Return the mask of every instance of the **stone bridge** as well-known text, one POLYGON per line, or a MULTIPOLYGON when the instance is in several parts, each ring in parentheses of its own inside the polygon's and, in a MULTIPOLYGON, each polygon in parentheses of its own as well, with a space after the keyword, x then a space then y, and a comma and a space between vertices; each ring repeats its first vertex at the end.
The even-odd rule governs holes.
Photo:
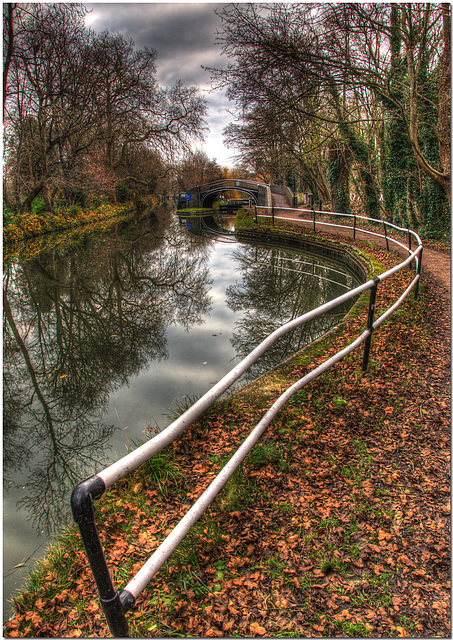
POLYGON ((186 206, 191 208, 194 207, 200 207, 211 208, 216 197, 222 193, 233 192, 239 192, 244 195, 244 199, 252 200, 253 203, 260 206, 272 206, 271 190, 270 185, 246 180, 226 179, 215 181, 189 189, 186 193, 186 206))

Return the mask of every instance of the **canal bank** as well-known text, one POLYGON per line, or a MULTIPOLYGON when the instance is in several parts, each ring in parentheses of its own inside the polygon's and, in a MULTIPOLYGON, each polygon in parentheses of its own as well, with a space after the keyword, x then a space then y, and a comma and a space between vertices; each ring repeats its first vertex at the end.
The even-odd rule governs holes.
MULTIPOLYGON (((442 492, 448 425, 444 415, 445 394, 435 397, 425 380, 436 386, 443 372, 435 349, 439 347, 430 300, 437 292, 429 281, 424 285, 421 301, 402 309, 397 321, 389 321, 373 338, 373 357, 368 375, 360 375, 360 356, 351 356, 308 388, 279 414, 254 455, 249 458, 190 536, 159 573, 129 617, 133 635, 141 636, 302 635, 421 635, 434 628, 441 635, 445 628, 447 600, 442 575, 448 544, 448 518, 441 517, 422 542, 412 523, 444 511, 448 495, 442 492), (432 506, 420 502, 417 478, 425 470, 427 447, 438 472, 438 481, 431 483, 432 506), (414 598, 421 582, 435 584, 437 589, 422 611, 414 598), (426 411, 416 419, 410 399, 419 396, 426 411), (429 548, 437 561, 432 565, 425 554, 429 548), (429 431, 425 426, 431 408, 429 431)), ((97 506, 108 557, 119 586, 127 569, 149 554, 167 529, 203 489, 207 478, 219 468, 265 409, 268 400, 256 396, 254 404, 233 399, 215 408, 161 455, 159 465, 151 465, 126 480, 97 506)), ((9 626, 12 635, 43 632, 58 636, 102 635, 105 629, 96 602, 96 593, 79 543, 75 535, 43 569, 30 594, 24 595, 15 620, 9 626)), ((311 348, 286 369, 288 384, 329 353, 364 321, 361 311, 336 333, 311 348)), ((389 267, 393 257, 380 250, 369 250, 375 260, 389 267)), ((379 296, 383 305, 397 294, 384 286, 379 296)))

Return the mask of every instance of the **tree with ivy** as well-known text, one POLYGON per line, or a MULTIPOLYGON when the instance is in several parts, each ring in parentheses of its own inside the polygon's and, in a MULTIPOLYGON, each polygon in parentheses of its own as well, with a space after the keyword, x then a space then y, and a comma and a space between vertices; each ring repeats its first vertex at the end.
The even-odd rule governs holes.
MULTIPOLYGON (((313 3, 309 4, 255 4, 229 5, 221 10, 222 28, 218 40, 230 62, 226 68, 213 70, 213 79, 217 86, 227 87, 228 95, 236 102, 238 120, 244 125, 257 110, 271 110, 282 129, 302 119, 311 124, 316 121, 321 134, 318 146, 319 155, 329 153, 328 165, 325 169, 335 202, 340 199, 342 208, 348 209, 348 190, 353 184, 361 199, 363 212, 373 217, 380 217, 432 227, 423 222, 421 193, 415 179, 427 184, 434 182, 449 202, 450 192, 449 128, 450 6, 435 4, 359 4, 313 3), (429 120, 424 118, 428 103, 431 111, 429 120)), ((243 149, 258 142, 251 127, 243 126, 235 141, 243 149)), ((309 140, 295 137, 295 145, 301 144, 302 154, 314 151, 309 140)), ((438 213, 439 225, 448 229, 448 218, 438 213)))

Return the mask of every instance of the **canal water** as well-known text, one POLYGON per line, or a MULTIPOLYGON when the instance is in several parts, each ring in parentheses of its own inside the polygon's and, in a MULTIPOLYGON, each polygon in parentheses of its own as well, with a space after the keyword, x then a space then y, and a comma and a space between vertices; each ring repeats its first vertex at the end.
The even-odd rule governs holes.
MULTIPOLYGON (((156 210, 145 220, 119 225, 109 231, 55 236, 23 244, 18 252, 4 258, 3 396, 4 620, 9 616, 8 599, 21 584, 28 569, 44 552, 55 533, 72 521, 69 504, 71 491, 79 482, 120 457, 170 423, 171 412, 203 394, 278 326, 358 285, 354 270, 314 253, 231 242, 232 219, 216 221, 229 232, 214 234, 166 210, 156 210)), ((344 306, 283 338, 236 385, 247 383, 327 331, 349 310, 344 306)))

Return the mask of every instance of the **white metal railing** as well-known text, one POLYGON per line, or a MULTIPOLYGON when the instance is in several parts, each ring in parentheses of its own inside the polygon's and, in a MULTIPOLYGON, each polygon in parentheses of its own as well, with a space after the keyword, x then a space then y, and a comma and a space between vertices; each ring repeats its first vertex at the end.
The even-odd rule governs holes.
MULTIPOLYGON (((294 394, 364 343, 362 369, 366 370, 368 362, 372 332, 399 307, 413 289, 416 295, 421 274, 422 242, 415 232, 382 221, 351 215, 354 219, 354 235, 357 219, 364 219, 373 223, 386 225, 384 235, 364 229, 357 230, 384 238, 388 241, 387 227, 408 233, 417 243, 415 250, 392 238, 392 242, 405 249, 410 255, 400 263, 379 276, 287 323, 273 332, 205 394, 163 431, 144 444, 74 488, 71 500, 74 519, 78 523, 110 630, 115 637, 125 637, 129 634, 125 614, 135 603, 137 597, 216 497, 228 480, 263 434, 277 413, 294 394), (351 343, 288 388, 274 403, 209 486, 121 592, 116 591, 109 572, 95 523, 93 501, 98 498, 113 484, 130 473, 170 443, 206 411, 279 338, 296 328, 368 290, 370 291, 367 325, 364 331, 351 343), (396 302, 374 321, 375 302, 378 284, 412 263, 416 264, 415 276, 396 302)), ((319 225, 345 227, 341 225, 318 221, 319 225)), ((317 212, 329 215, 347 215, 328 212, 317 212)), ((276 218, 274 207, 271 217, 276 218)), ((305 210, 295 209, 299 214, 305 210)), ((258 207, 265 210, 271 207, 258 207)), ((316 212, 311 210, 314 219, 316 212)), ((297 217, 296 222, 304 221, 297 217)), ((281 220, 293 220, 285 217, 281 220)))
MULTIPOLYGON (((387 249, 390 241, 412 254, 411 239, 413 238, 419 246, 422 244, 418 234, 410 229, 401 227, 387 221, 358 215, 310 209, 303 209, 286 207, 268 206, 261 206, 255 205, 255 214, 257 209, 264 210, 270 210, 272 214, 258 214, 262 217, 272 217, 272 219, 278 219, 295 222, 304 222, 313 224, 313 229, 316 230, 316 225, 328 227, 335 227, 341 229, 352 229, 354 240, 356 231, 360 231, 372 236, 384 238, 387 243, 387 249), (353 226, 347 225, 337 224, 316 219, 317 214, 325 215, 334 217, 349 218, 353 221, 353 226), (378 226, 381 225, 384 227, 384 235, 374 231, 357 227, 357 220, 364 220, 372 223, 378 226), (400 241, 388 235, 387 230, 389 228, 407 234, 409 241, 409 248, 400 241), (281 210, 299 212, 299 218, 294 218, 282 217, 275 215, 275 211, 281 210), (300 213, 311 213, 313 217, 311 219, 301 218, 300 213)), ((416 271, 418 266, 418 258, 416 258, 416 271)))

